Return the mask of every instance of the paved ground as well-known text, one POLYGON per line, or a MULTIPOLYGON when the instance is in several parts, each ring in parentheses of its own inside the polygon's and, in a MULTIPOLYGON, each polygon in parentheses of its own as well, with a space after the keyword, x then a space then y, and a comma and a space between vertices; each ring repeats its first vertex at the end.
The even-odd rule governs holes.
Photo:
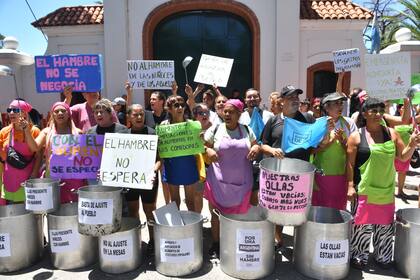
MULTIPOLYGON (((52 267, 47 249, 44 257, 40 262, 29 268, 15 273, 0 275, 0 279, 32 279, 36 280, 51 279, 134 279, 173 279, 164 276, 155 271, 153 257, 146 256, 141 266, 133 272, 119 275, 106 274, 99 269, 99 265, 95 265, 81 269, 70 271, 57 270, 52 267)), ((292 262, 293 231, 293 227, 285 227, 285 248, 280 251, 276 256, 276 263, 275 272, 265 279, 310 279, 303 276, 294 270, 292 262)), ((218 261, 208 259, 207 254, 208 248, 211 242, 210 233, 210 222, 204 225, 204 262, 201 270, 184 278, 193 279, 235 279, 228 276, 221 271, 218 261)), ((381 269, 372 264, 367 270, 362 272, 354 269, 350 269, 350 273, 346 279, 405 279, 401 274, 394 269, 388 270, 381 269)), ((410 208, 417 207, 418 192, 413 190, 405 190, 409 195, 409 199, 397 199, 396 203, 398 209, 403 208, 410 208)), ((420 170, 412 170, 407 179, 407 187, 413 189, 420 185, 420 170)), ((148 236, 147 227, 142 232, 144 246, 148 236)), ((204 216, 210 217, 208 209, 205 205, 203 212, 204 216)), ((161 192, 158 199, 159 206, 164 205, 161 192)))

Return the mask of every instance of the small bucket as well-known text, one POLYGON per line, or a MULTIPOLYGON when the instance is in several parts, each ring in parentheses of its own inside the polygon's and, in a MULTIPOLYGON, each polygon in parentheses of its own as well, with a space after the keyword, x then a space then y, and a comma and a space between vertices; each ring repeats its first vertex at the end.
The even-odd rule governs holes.
POLYGON ((25 208, 35 214, 44 214, 56 211, 60 206, 60 179, 42 178, 37 179, 30 179, 25 181, 22 185, 25 190, 25 208))

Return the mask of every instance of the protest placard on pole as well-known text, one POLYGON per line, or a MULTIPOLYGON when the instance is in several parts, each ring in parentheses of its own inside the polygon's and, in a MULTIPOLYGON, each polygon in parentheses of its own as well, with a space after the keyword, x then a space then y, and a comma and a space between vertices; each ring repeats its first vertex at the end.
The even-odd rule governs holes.
POLYGON ((143 189, 152 189, 153 186, 152 181, 154 178, 154 168, 158 143, 158 136, 154 135, 126 134, 110 133, 106 133, 103 148, 103 153, 100 170, 100 176, 103 184, 109 186, 143 189))
POLYGON ((228 82, 234 59, 220 57, 204 54, 202 54, 196 74, 194 80, 195 82, 205 84, 211 85, 215 84, 219 87, 226 87, 228 82))
POLYGON ((357 47, 352 49, 347 49, 335 51, 333 53, 333 59, 334 63, 335 73, 339 73, 349 71, 360 68, 361 66, 360 51, 357 47))
POLYGON ((404 98, 406 93, 410 86, 411 69, 410 60, 410 53, 397 53, 395 54, 366 54, 365 59, 365 64, 366 88, 369 96, 378 98, 384 100, 390 100, 404 98))
POLYGON ((50 174, 51 178, 70 179, 96 179, 100 164, 102 155, 103 135, 69 135, 56 135, 51 138, 51 146, 52 152, 49 165, 50 165, 50 174))
POLYGON ((169 61, 147 60, 128 60, 127 63, 128 80, 132 87, 136 89, 171 89, 172 84, 175 79, 174 68, 174 61, 168 60, 169 61))
POLYGON ((161 158, 169 158, 181 156, 192 155, 199 154, 204 152, 204 146, 202 141, 200 137, 201 130, 201 126, 200 122, 196 121, 189 121, 180 123, 168 125, 160 125, 156 127, 156 132, 159 137, 159 154, 161 158))
POLYGON ((85 92, 95 92, 100 91, 103 87, 102 57, 98 54, 70 54, 68 55, 35 56, 35 66, 36 88, 38 93, 62 92, 66 86, 71 85, 74 91, 85 92))

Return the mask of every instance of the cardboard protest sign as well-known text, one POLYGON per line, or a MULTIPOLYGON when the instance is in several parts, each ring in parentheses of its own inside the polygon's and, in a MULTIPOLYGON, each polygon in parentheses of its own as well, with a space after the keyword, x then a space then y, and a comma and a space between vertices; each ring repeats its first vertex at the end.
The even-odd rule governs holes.
POLYGON ((101 55, 95 54, 75 54, 73 55, 62 55, 40 56, 35 56, 35 66, 36 88, 38 93, 58 92, 62 92, 66 86, 71 85, 74 91, 85 92, 97 92, 103 88, 102 67, 102 59, 101 55))
POLYGON ((102 154, 103 136, 101 135, 72 135, 56 135, 52 137, 51 144, 52 152, 50 162, 50 174, 51 178, 70 179, 96 179, 100 164, 102 154))
POLYGON ((211 85, 215 84, 219 87, 226 87, 227 85, 233 63, 234 60, 232 59, 220 57, 210 55, 202 54, 196 74, 194 80, 195 82, 205 84, 211 85))
POLYGON ((365 65, 366 86, 369 97, 375 97, 384 100, 390 100, 394 99, 405 98, 405 95, 410 86, 411 72, 410 57, 410 53, 398 53, 394 54, 366 54, 365 59, 365 65))
POLYGON ((159 137, 159 154, 161 158, 169 158, 181 156, 192 155, 199 154, 204 152, 204 146, 202 141, 200 137, 201 130, 201 126, 200 122, 196 121, 189 121, 180 123, 168 125, 160 125, 156 127, 156 132, 159 137))
POLYGON ((335 51, 333 53, 333 57, 335 72, 336 73, 344 72, 353 70, 361 67, 360 51, 357 47, 352 49, 348 49, 335 51))
POLYGON ((111 186, 142 189, 152 189, 153 186, 152 181, 154 178, 154 168, 158 143, 158 137, 154 135, 125 134, 106 133, 104 141, 103 153, 100 170, 100 176, 104 185, 111 186))
POLYGON ((143 60, 128 60, 127 62, 128 80, 132 87, 138 89, 171 89, 172 84, 175 79, 174 68, 174 61, 143 60))

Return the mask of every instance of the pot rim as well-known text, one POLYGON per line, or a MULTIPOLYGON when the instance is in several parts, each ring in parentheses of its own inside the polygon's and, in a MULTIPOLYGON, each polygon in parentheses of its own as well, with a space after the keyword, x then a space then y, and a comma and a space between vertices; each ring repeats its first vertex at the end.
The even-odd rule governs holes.
POLYGON ((308 215, 306 223, 323 225, 327 225, 331 226, 336 225, 340 225, 347 224, 352 222, 354 218, 352 214, 349 211, 345 210, 341 210, 335 209, 340 212, 340 214, 341 216, 341 213, 345 213, 345 217, 346 215, 349 220, 344 222, 330 223, 323 223, 310 220, 310 208, 331 209, 335 210, 332 208, 320 206, 310 206, 308 215))
POLYGON ((298 159, 287 158, 283 159, 271 158, 266 158, 262 160, 261 160, 259 164, 260 169, 268 171, 272 173, 280 174, 284 175, 291 174, 295 175, 304 174, 314 174, 317 169, 314 165, 308 162, 298 159), (299 171, 301 172, 294 171, 282 172, 271 169, 262 165, 265 163, 270 161, 295 161, 300 163, 309 167, 311 167, 311 170, 305 171, 299 171))
POLYGON ((404 223, 409 223, 407 224, 413 225, 420 226, 420 222, 416 222, 410 221, 402 217, 402 214, 403 210, 407 212, 407 211, 414 212, 419 211, 420 214, 420 208, 406 208, 404 209, 400 209, 396 211, 396 217, 395 219, 397 222, 400 221, 404 223))
POLYGON ((206 218, 202 215, 198 213, 192 211, 187 211, 183 210, 179 211, 182 217, 183 212, 184 213, 186 213, 195 215, 200 216, 200 219, 197 221, 196 222, 185 225, 172 225, 174 226, 169 225, 159 224, 155 222, 153 225, 154 226, 162 227, 167 228, 179 228, 186 227, 194 225, 198 223, 202 223, 205 219, 206 218))
POLYGON ((121 193, 123 189, 122 187, 116 187, 101 185, 91 185, 87 186, 84 186, 78 189, 79 195, 82 193, 88 194, 89 193, 99 194, 100 192, 101 194, 108 193, 112 193, 117 192, 121 193), (96 191, 93 189, 97 188, 98 190, 96 191))
POLYGON ((99 236, 99 239, 102 239, 107 237, 118 236, 116 235, 127 233, 134 230, 134 231, 137 230, 137 231, 141 229, 141 221, 135 218, 129 217, 122 217, 120 230, 117 231, 113 233, 107 235, 99 236), (129 228, 122 230, 124 225, 124 222, 125 220, 125 223, 129 223, 129 228))

